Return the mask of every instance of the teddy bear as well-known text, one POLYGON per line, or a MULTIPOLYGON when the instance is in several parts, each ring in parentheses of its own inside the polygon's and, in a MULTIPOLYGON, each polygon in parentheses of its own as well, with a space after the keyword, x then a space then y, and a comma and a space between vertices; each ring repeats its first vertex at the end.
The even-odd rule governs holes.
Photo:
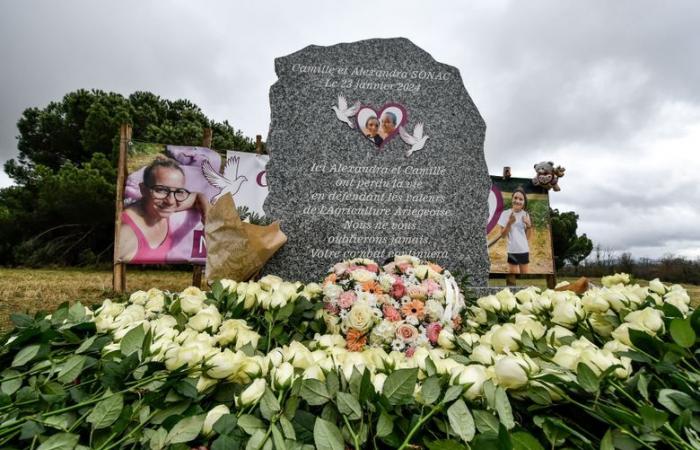
POLYGON ((533 185, 542 187, 547 190, 552 189, 555 191, 560 191, 560 188, 558 184, 558 179, 564 176, 565 168, 561 166, 554 166, 554 163, 550 161, 544 162, 544 161, 534 165, 534 168, 537 174, 532 180, 533 185))

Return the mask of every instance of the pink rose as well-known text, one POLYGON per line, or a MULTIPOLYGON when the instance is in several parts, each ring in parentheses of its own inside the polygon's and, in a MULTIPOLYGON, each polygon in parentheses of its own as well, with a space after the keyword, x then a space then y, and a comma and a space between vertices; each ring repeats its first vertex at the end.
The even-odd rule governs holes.
POLYGON ((392 286, 390 293, 391 296, 398 300, 406 294, 406 290, 405 286, 401 283, 399 282, 395 282, 392 286))
POLYGON ((412 325, 404 323, 397 327, 396 333, 396 337, 403 340, 405 342, 412 342, 418 337, 419 333, 417 329, 412 325))
POLYGON ((432 295, 435 292, 440 290, 440 286, 438 283, 431 279, 425 279, 421 284, 426 290, 428 295, 432 295))
POLYGON ((374 273, 378 273, 379 270, 378 265, 374 264, 369 264, 365 266, 365 269, 369 271, 374 273))
POLYGON ((439 336, 439 334, 442 329, 442 327, 439 322, 433 322, 428 325, 426 329, 426 334, 429 340, 432 344, 436 344, 439 336))
POLYGON ((338 303, 341 308, 346 309, 350 308, 352 306, 356 299, 356 297, 355 293, 351 291, 346 291, 348 292, 343 292, 340 296, 338 300, 338 303))
POLYGON ((416 347, 411 346, 406 349, 405 353, 407 357, 412 357, 414 354, 416 350, 416 347))
POLYGON ((407 270, 408 269, 412 267, 413 266, 409 263, 405 262, 403 263, 398 263, 397 266, 400 271, 400 272, 405 273, 407 270))
POLYGON ((382 309, 384 317, 391 322, 401 321, 401 315, 399 311, 395 308, 389 304, 385 304, 382 309))

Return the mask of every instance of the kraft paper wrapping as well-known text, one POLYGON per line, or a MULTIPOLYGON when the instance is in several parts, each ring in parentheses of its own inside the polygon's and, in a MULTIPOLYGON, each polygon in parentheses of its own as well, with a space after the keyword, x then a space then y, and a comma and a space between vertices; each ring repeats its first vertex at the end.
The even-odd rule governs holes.
POLYGON ((287 242, 287 237, 280 229, 279 221, 266 226, 256 225, 244 222, 240 219, 232 196, 228 194, 221 197, 211 208, 208 213, 205 228, 205 232, 207 247, 207 256, 205 276, 210 281, 226 278, 238 281, 247 281, 256 275, 279 248, 287 242))

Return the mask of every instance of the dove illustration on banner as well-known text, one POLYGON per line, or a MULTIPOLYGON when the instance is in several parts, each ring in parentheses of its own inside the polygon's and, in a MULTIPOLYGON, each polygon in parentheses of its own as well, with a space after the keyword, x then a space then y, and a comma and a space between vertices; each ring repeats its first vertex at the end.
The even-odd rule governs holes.
POLYGON ((413 134, 409 134, 409 133, 402 125, 399 129, 399 133, 401 138, 406 144, 411 145, 411 148, 407 151, 406 156, 409 157, 415 152, 421 150, 424 146, 429 136, 423 134, 424 123, 419 123, 414 127, 413 134))
POLYGON ((201 165, 203 175, 211 185, 222 191, 211 200, 214 204, 219 198, 228 193, 234 196, 240 189, 243 183, 248 181, 247 177, 238 174, 238 170, 240 161, 240 157, 231 157, 227 159, 224 168, 224 175, 219 174, 211 165, 207 160, 201 165))
POLYGON ((350 128, 355 128, 354 122, 350 118, 354 116, 358 111, 360 107, 360 102, 356 101, 353 105, 349 107, 346 98, 342 95, 338 95, 338 106, 331 106, 336 115, 339 120, 346 123, 350 128))

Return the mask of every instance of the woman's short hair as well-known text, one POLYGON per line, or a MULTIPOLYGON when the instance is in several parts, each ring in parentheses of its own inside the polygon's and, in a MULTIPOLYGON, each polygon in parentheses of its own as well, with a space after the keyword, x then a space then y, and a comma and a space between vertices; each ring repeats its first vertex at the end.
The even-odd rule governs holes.
POLYGON ((154 173, 156 169, 161 168, 170 169, 174 169, 180 171, 184 177, 184 172, 180 165, 174 160, 169 158, 155 158, 145 169, 143 175, 143 181, 146 186, 152 187, 155 181, 154 179, 155 177, 154 173))
POLYGON ((384 115, 390 118, 394 126, 398 125, 397 124, 397 117, 395 113, 391 112, 385 112, 384 115))
POLYGON ((524 200, 524 204, 523 209, 527 209, 528 199, 527 200, 527 195, 523 187, 519 186, 513 190, 511 197, 511 200, 517 192, 518 193, 522 194, 524 200))

